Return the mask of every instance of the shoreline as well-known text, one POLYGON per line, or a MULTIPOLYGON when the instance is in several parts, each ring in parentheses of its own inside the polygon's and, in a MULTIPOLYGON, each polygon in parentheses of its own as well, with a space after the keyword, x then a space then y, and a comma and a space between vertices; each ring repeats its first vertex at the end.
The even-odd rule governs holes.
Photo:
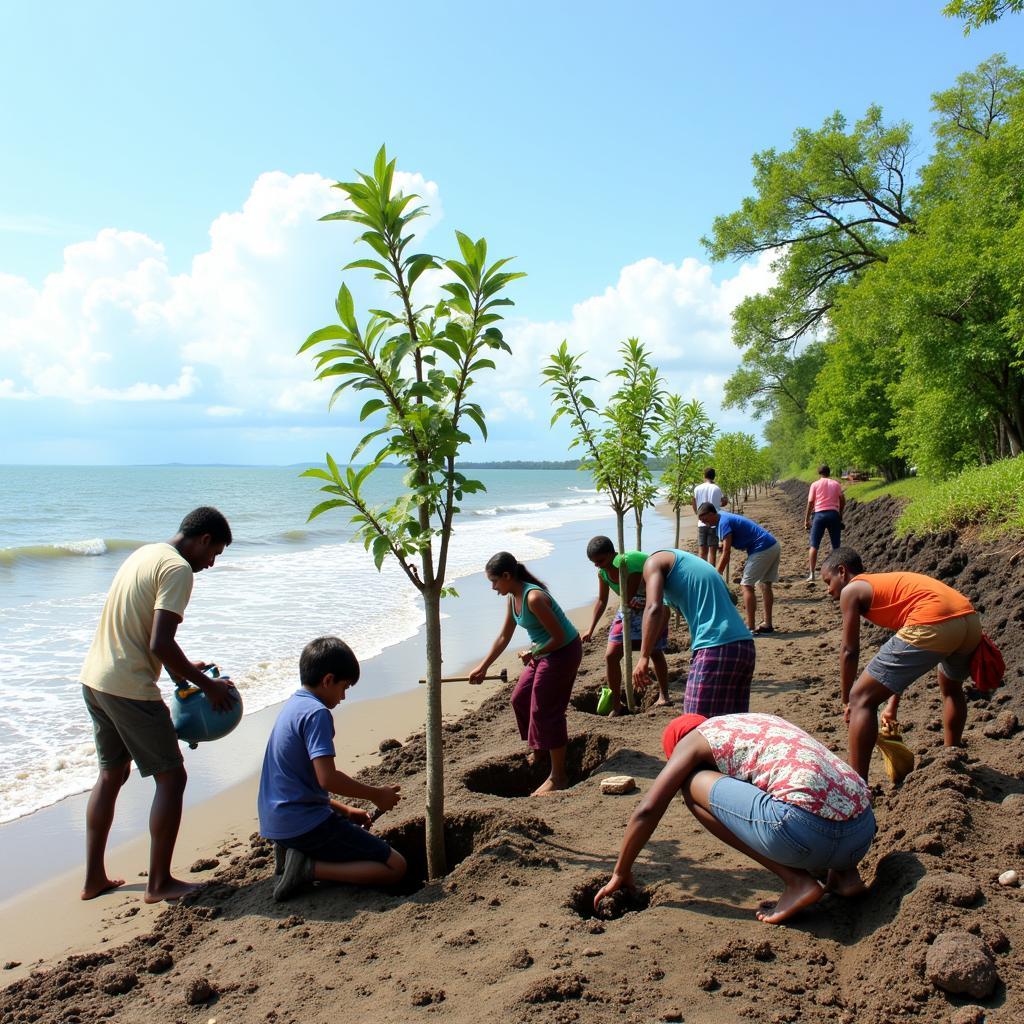
MULTIPOLYGON (((125 877, 126 886, 91 901, 79 900, 86 793, 79 794, 0 826, 0 909, 8 926, 0 943, 0 963, 19 960, 19 966, 4 972, 2 983, 14 982, 40 963, 106 943, 108 928, 118 934, 108 941, 124 942, 146 931, 166 904, 147 905, 142 902, 140 872, 148 862, 147 816, 152 794, 151 783, 133 772, 120 798, 107 858, 112 877, 125 877), (59 934, 47 922, 61 920, 59 934)), ((198 860, 229 857, 231 844, 240 844, 257 828, 255 796, 266 738, 281 705, 276 704, 245 717, 237 730, 219 742, 184 751, 190 779, 173 865, 178 876, 201 881, 208 873, 190 873, 189 866, 198 860)), ((401 739, 424 728, 424 691, 418 687, 383 696, 348 701, 336 711, 338 767, 351 774, 379 762, 378 742, 393 737, 401 739)), ((585 564, 584 547, 590 535, 614 532, 614 518, 579 520, 536 533, 553 546, 548 555, 532 562, 541 576, 551 578, 553 593, 581 632, 588 623, 596 590, 592 568, 585 564)), ((452 674, 464 674, 478 661, 500 624, 500 609, 481 572, 459 580, 461 614, 443 607, 446 662, 452 674)), ((417 655, 422 658, 422 626, 416 635, 363 662, 364 680, 411 672, 417 655)), ((475 709, 495 692, 492 685, 445 684, 445 722, 475 709)), ((648 535, 671 538, 672 510, 660 504, 646 526, 648 535)), ((507 668, 513 680, 518 666, 515 639, 493 668, 507 668)))

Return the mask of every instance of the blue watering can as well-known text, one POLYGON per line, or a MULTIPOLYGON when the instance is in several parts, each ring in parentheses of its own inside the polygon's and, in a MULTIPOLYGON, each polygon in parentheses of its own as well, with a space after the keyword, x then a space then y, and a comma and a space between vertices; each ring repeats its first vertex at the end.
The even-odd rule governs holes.
MULTIPOLYGON (((196 749, 199 743, 219 739, 232 732, 241 720, 243 713, 242 701, 238 690, 229 682, 230 691, 234 701, 228 711, 215 711, 200 688, 189 685, 176 688, 171 708, 171 717, 178 738, 187 743, 191 749, 196 749)), ((220 673, 216 666, 212 665, 202 671, 212 678, 220 678, 220 673)))

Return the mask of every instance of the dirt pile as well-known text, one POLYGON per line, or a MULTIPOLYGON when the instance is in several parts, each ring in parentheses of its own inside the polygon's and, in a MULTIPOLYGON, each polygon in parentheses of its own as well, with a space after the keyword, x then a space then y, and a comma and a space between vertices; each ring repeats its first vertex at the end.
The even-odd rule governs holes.
MULTIPOLYGON (((283 905, 272 902, 274 851, 260 836, 222 846, 212 881, 196 896, 162 913, 151 933, 120 945, 113 930, 98 935, 98 952, 44 966, 0 993, 0 1022, 147 1022, 328 1022, 339 1018, 401 1024, 430 1016, 458 1024, 510 1022, 795 1021, 869 1024, 911 1018, 924 1022, 1019 1020, 1024 1012, 1024 889, 997 884, 1007 868, 1024 874, 1024 732, 1005 723, 1024 718, 1020 681, 1024 666, 1024 565, 1010 564, 1004 548, 955 537, 893 539, 894 502, 851 507, 847 538, 876 570, 904 565, 935 573, 970 594, 1009 664, 1008 684, 994 695, 971 692, 966 751, 947 751, 941 746, 940 701, 934 678, 909 689, 900 712, 919 765, 900 788, 890 787, 876 757, 872 779, 880 833, 864 865, 869 894, 851 901, 829 896, 784 927, 770 928, 752 916, 759 900, 779 894, 775 878, 705 834, 680 804, 671 809, 636 865, 641 898, 593 911, 592 898, 611 870, 636 796, 601 796, 601 778, 630 774, 644 792, 663 765, 660 732, 678 709, 647 707, 635 717, 598 720, 592 710, 603 679, 603 642, 594 642, 586 655, 569 716, 574 787, 542 800, 522 796, 537 772, 526 762, 508 705, 508 687, 445 731, 449 875, 426 883, 422 851, 425 747, 420 735, 388 750, 367 778, 402 783, 404 802, 375 825, 414 864, 406 890, 398 894, 319 885, 283 905)), ((752 707, 790 718, 840 752, 847 742, 838 696, 838 613, 821 588, 805 584, 804 487, 798 485, 746 508, 783 543, 783 578, 777 588, 776 634, 758 639, 752 707)), ((689 659, 685 630, 673 633, 672 697, 680 696, 689 659)), ((865 639, 865 657, 883 635, 874 630, 865 639)))

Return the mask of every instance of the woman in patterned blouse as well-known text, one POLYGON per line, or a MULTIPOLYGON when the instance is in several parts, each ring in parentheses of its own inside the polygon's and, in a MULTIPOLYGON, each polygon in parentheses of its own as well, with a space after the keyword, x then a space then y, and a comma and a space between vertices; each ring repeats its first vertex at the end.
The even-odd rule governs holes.
POLYGON ((865 891, 857 866, 869 848, 876 831, 869 790, 863 779, 829 749, 796 726, 776 716, 750 713, 704 719, 701 715, 682 715, 667 726, 662 741, 669 761, 631 817, 612 877, 595 898, 595 905, 617 889, 633 887, 632 865, 660 822, 674 796, 680 791, 692 815, 713 835, 776 874, 785 885, 780 899, 756 912, 759 920, 775 925, 817 902, 827 890, 848 897, 865 891))

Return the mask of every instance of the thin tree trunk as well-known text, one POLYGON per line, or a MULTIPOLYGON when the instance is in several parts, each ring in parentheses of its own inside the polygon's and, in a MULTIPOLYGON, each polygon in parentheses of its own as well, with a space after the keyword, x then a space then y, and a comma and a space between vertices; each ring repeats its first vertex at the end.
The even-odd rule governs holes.
POLYGON ((681 509, 679 505, 675 505, 675 525, 674 548, 678 550, 680 547, 681 519, 681 509))
POLYGON ((635 524, 636 550, 642 550, 642 511, 638 510, 634 510, 635 524))
POLYGON ((447 872, 446 854, 444 836, 444 771, 441 686, 442 665, 441 641, 440 588, 436 583, 423 591, 426 620, 427 691, 426 743, 427 747, 427 786, 425 815, 427 867, 429 878, 434 879, 444 876, 447 872))
MULTIPOLYGON (((633 667, 631 632, 631 610, 627 599, 628 583, 628 567, 623 563, 619 570, 620 605, 623 616, 623 648, 624 652, 623 681, 627 707, 631 713, 635 711, 635 706, 632 675, 633 667)), ((624 514, 617 512, 617 537, 619 554, 625 554, 624 536, 625 532, 624 521, 624 514)))

